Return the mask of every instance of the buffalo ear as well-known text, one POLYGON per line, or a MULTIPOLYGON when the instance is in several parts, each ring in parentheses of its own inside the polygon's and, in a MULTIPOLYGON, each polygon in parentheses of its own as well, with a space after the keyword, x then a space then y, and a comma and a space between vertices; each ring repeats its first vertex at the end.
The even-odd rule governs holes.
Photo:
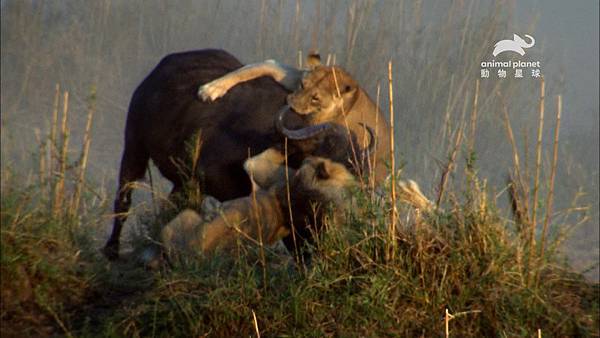
POLYGON ((311 51, 308 56, 307 59, 307 64, 310 70, 311 70, 321 65, 321 59, 320 54, 316 51, 311 51))
POLYGON ((330 178, 329 168, 328 167, 327 162, 323 161, 317 165, 315 169, 315 173, 318 179, 325 180, 330 178))

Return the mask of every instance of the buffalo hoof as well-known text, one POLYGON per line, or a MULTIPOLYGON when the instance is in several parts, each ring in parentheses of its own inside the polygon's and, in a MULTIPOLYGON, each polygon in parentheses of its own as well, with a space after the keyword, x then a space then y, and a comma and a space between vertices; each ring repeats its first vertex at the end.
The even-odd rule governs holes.
POLYGON ((115 243, 108 243, 102 250, 102 251, 104 255, 108 260, 113 261, 117 260, 119 257, 119 245, 115 243))

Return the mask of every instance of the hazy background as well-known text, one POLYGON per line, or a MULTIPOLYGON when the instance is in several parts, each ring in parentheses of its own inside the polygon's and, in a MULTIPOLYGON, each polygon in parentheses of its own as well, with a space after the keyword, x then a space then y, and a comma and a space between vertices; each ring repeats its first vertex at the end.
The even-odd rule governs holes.
MULTIPOLYGON (((564 102, 553 233, 581 220, 583 213, 563 213, 577 196, 579 205, 590 205, 589 220, 575 229, 565 247, 576 268, 581 270, 597 264, 587 275, 598 280, 598 167, 599 145, 598 60, 598 1, 460 1, 450 4, 434 1, 203 1, 181 0, 16 1, 1 0, 1 140, 2 168, 33 168, 36 145, 34 130, 48 130, 56 84, 69 91, 73 148, 79 148, 92 86, 97 90, 89 170, 92 181, 103 188, 102 196, 112 200, 123 143, 123 132, 128 102, 136 87, 165 54, 193 49, 222 47, 246 63, 272 58, 298 66, 298 53, 316 49, 350 71, 376 101, 379 84, 382 110, 387 111, 387 61, 393 61, 397 145, 405 175, 419 181, 430 196, 439 179, 440 164, 447 160, 453 133, 464 116, 469 117, 481 61, 490 60, 494 42, 512 37, 513 33, 534 35, 537 44, 527 51, 527 59, 541 61, 547 87, 544 168, 541 176, 548 177, 555 112, 555 94, 563 94, 564 102)), ((507 172, 512 166, 512 156, 502 123, 500 103, 496 91, 509 99, 510 116, 522 156, 532 162, 537 120, 539 82, 533 79, 498 79, 493 77, 481 81, 477 130, 473 139, 481 178, 487 178, 501 205, 507 201, 502 192, 507 172)))

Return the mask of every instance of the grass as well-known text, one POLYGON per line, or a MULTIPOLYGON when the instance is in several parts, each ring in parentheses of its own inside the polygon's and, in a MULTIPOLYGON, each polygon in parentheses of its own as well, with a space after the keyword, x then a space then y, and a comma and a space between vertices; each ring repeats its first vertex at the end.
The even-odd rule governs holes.
POLYGON ((261 263, 259 247, 239 248, 235 253, 212 260, 184 259, 173 263, 173 267, 150 271, 132 257, 111 265, 99 257, 90 241, 90 230, 56 217, 50 209, 40 207, 38 184, 18 189, 15 175, 5 181, 2 196, 2 329, 7 336, 25 333, 32 335, 65 334, 75 336, 254 336, 257 328, 262 336, 430 336, 443 334, 445 309, 455 317, 448 322, 451 336, 531 336, 539 329, 547 336, 598 336, 599 287, 573 272, 562 262, 551 241, 544 256, 538 258, 533 269, 527 269, 525 257, 528 245, 498 213, 493 203, 471 203, 492 200, 484 189, 466 192, 468 198, 459 199, 450 191, 451 209, 427 213, 418 219, 405 216, 410 207, 400 204, 394 256, 388 257, 389 200, 372 200, 370 195, 357 190, 353 198, 357 206, 345 226, 331 224, 315 245, 313 264, 306 270, 296 269, 285 253, 265 249, 266 270, 261 263), (528 285, 529 273, 540 277, 540 284, 528 285))
POLYGON ((32 206, 35 190, 11 191, 2 193, 2 224, 1 237, 2 249, 1 262, 2 284, 1 290, 2 298, 2 333, 11 336, 16 333, 28 336, 46 335, 68 329, 73 310, 83 304, 85 294, 89 284, 91 275, 87 271, 86 263, 81 258, 84 244, 66 229, 64 222, 53 217, 52 213, 32 206))

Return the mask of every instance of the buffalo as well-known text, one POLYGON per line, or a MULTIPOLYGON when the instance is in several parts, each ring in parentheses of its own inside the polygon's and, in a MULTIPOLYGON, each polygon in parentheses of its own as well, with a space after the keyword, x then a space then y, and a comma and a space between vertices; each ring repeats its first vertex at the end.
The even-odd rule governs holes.
MULTIPOLYGON (((276 124, 281 123, 286 126, 283 130, 297 139, 310 138, 327 129, 332 123, 313 120, 314 116, 286 113, 281 115, 290 91, 271 78, 263 76, 234 86, 227 94, 215 102, 205 102, 197 97, 198 87, 243 67, 235 57, 225 51, 208 49, 167 55, 142 82, 135 91, 130 102, 125 129, 125 147, 122 155, 117 194, 114 204, 115 219, 112 232, 103 251, 110 260, 118 258, 120 234, 131 204, 132 183, 144 177, 150 158, 155 163, 161 174, 174 184, 170 195, 182 194, 186 183, 192 177, 196 177, 202 192, 223 201, 250 195, 252 184, 242 165, 246 159, 274 146, 282 149, 286 136, 276 124), (195 157, 190 150, 198 139, 202 142, 199 156, 195 157)), ((360 121, 359 113, 367 117, 366 123, 373 121, 373 111, 352 112, 348 109, 347 114, 353 122, 360 121)), ((298 156, 290 155, 288 164, 292 167, 299 167, 306 154, 298 151, 298 156)), ((361 108, 366 100, 375 106, 365 93, 357 87, 355 91, 360 96, 361 108)), ((384 128, 379 129, 380 136, 385 136, 389 131, 384 128)))

